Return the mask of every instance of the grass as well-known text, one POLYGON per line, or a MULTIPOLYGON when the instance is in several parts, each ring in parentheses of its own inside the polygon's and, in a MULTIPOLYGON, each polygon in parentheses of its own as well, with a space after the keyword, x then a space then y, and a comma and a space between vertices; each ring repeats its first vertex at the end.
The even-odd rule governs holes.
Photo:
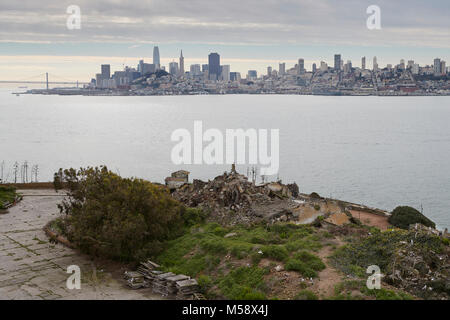
POLYGON ((295 297, 294 299, 297 300, 318 300, 318 299, 317 295, 312 292, 313 291, 307 290, 301 290, 295 297))
POLYGON ((10 203, 14 202, 14 201, 16 197, 16 192, 15 188, 5 186, 1 186, 0 184, 0 209, 4 209, 7 204, 10 203))
POLYGON ((219 281, 218 285, 225 297, 232 300, 262 300, 267 298, 264 292, 265 288, 265 284, 263 278, 267 271, 261 268, 255 267, 240 267, 234 270, 233 270, 221 279, 219 281))
POLYGON ((324 237, 315 234, 313 227, 282 223, 269 226, 265 225, 223 227, 215 223, 205 223, 192 226, 184 235, 167 243, 162 253, 152 258, 163 266, 164 270, 180 274, 185 274, 198 279, 203 293, 210 297, 217 296, 232 299, 264 299, 268 293, 267 286, 264 281, 264 276, 271 268, 270 266, 291 261, 301 263, 304 268, 297 268, 300 273, 306 272, 304 276, 314 276, 313 272, 326 268, 322 261, 310 252, 319 249, 324 237), (264 269, 257 266, 262 258, 270 260, 270 265, 264 269), (224 237, 230 233, 235 233, 230 237, 224 237))
POLYGON ((306 277, 313 278, 317 276, 317 272, 322 270, 326 268, 325 264, 321 260, 321 259, 314 255, 306 251, 301 251, 293 255, 293 257, 288 260, 285 266, 286 270, 297 271, 306 277))

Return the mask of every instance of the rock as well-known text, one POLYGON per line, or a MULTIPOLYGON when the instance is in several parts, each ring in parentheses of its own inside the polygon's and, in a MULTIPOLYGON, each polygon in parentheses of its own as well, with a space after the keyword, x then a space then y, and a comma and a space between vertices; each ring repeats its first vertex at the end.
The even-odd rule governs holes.
POLYGON ((233 232, 234 233, 229 233, 224 236, 224 238, 228 238, 232 237, 237 236, 237 233, 233 232))

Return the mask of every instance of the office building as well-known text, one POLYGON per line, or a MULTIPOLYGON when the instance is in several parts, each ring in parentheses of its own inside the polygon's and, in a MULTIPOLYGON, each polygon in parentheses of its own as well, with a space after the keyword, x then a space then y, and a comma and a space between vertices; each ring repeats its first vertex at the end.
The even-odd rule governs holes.
POLYGON ((226 81, 226 82, 230 81, 230 65, 224 65, 222 66, 221 67, 221 80, 226 81))
POLYGON ((174 76, 177 76, 179 73, 179 67, 177 62, 170 62, 169 65, 169 73, 174 76))
POLYGON ((158 46, 155 46, 153 50, 153 64, 155 65, 156 69, 157 70, 161 69, 160 59, 160 55, 158 46))
POLYGON ((434 59, 434 67, 433 72, 434 70, 434 75, 441 75, 442 71, 441 73, 441 60, 439 58, 435 58, 437 59, 434 59))
POLYGON ((190 66, 190 74, 193 78, 193 76, 198 76, 202 74, 200 73, 202 73, 200 64, 194 64, 190 66))
POLYGON ((299 59, 298 62, 298 73, 300 74, 305 72, 304 63, 304 59, 299 59))
POLYGON ((279 75, 282 76, 286 73, 286 67, 285 63, 280 63, 279 66, 279 75))
POLYGON ((342 70, 341 69, 342 60, 341 59, 341 55, 339 54, 335 54, 334 59, 334 69, 338 71, 342 70))
POLYGON ((241 80, 241 76, 239 72, 230 72, 230 81, 239 81, 241 80))
POLYGON ((247 75, 247 79, 250 80, 256 80, 257 78, 257 71, 255 70, 249 70, 247 75))
POLYGON ((208 65, 209 79, 212 80, 218 80, 220 76, 220 55, 217 53, 210 53, 208 57, 208 65))
POLYGON ((108 64, 102 64, 101 67, 101 72, 103 79, 109 79, 110 77, 110 65, 108 64))

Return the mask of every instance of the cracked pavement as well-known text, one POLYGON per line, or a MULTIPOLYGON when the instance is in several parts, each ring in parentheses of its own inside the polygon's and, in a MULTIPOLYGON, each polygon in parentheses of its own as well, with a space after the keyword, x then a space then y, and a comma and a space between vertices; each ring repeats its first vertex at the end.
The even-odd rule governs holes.
POLYGON ((18 190, 24 196, 23 200, 10 209, 8 213, 0 214, 0 300, 24 299, 41 300, 64 299, 113 299, 163 299, 152 293, 150 289, 131 290, 127 286, 117 270, 107 271, 100 266, 95 264, 88 256, 59 244, 50 243, 42 228, 49 222, 60 214, 56 205, 62 200, 63 195, 52 190, 18 190), (81 289, 75 289, 69 290, 66 286, 66 281, 70 275, 66 271, 69 265, 78 265, 81 270, 81 289))

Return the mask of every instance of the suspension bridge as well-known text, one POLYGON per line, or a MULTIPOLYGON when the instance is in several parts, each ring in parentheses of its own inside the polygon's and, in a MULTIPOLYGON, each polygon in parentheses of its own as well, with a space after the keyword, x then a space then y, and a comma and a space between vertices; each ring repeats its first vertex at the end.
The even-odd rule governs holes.
POLYGON ((79 85, 88 84, 88 82, 72 81, 74 80, 69 79, 46 72, 44 73, 28 77, 24 79, 12 80, 0 80, 0 83, 21 84, 45 84, 48 90, 49 85, 59 84, 57 85, 66 84, 75 85, 78 87, 79 85), (50 77, 53 81, 48 81, 50 77))

